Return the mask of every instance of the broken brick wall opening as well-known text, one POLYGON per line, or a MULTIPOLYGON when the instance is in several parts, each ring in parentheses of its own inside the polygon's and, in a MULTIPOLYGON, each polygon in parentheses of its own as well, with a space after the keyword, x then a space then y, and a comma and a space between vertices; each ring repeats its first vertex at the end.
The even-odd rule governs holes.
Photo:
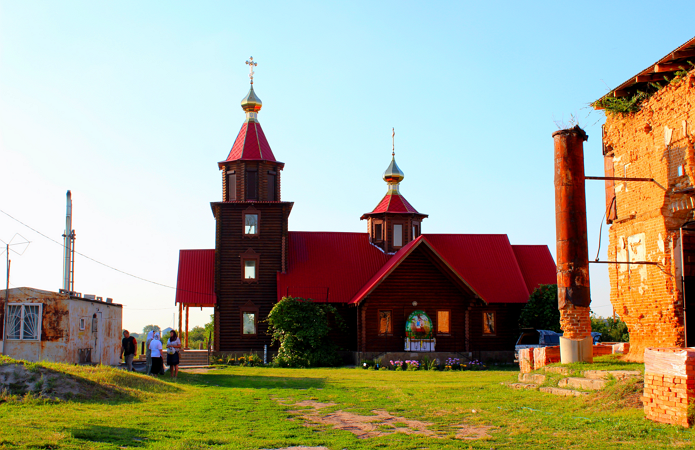
MULTIPOLYGON (((679 81, 664 87, 643 104, 639 112, 628 114, 608 114, 604 128, 603 142, 606 172, 606 176, 633 178, 652 178, 657 182, 619 181, 606 185, 606 206, 613 203, 607 222, 611 224, 607 257, 609 261, 627 262, 650 261, 658 265, 632 264, 612 264, 608 267, 611 286, 611 302, 615 311, 628 326, 631 343, 628 360, 642 361, 645 347, 682 347, 686 345, 684 303, 682 278, 685 269, 695 275, 695 268, 688 265, 690 246, 693 253, 691 262, 695 265, 695 246, 686 242, 685 261, 681 261, 682 245, 680 227, 694 218, 695 202, 695 158, 692 128, 695 124, 695 70, 679 81)), ((695 324, 695 317, 690 321, 695 324)))

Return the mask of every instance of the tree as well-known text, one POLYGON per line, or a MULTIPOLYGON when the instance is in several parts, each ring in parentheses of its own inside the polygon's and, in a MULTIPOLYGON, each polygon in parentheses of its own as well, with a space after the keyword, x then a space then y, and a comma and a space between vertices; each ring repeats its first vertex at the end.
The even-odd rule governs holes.
POLYGON ((161 332, 161 328, 159 326, 155 325, 148 325, 143 328, 143 334, 146 336, 150 331, 154 331, 154 333, 156 333, 161 332))
POLYGON ((548 330, 557 332, 561 332, 560 323, 560 313, 558 307, 558 294, 556 285, 540 285, 531 295, 526 305, 520 314, 519 323, 520 328, 530 328, 548 330))
POLYGON ((203 326, 205 327, 197 326, 193 327, 189 332, 188 339, 188 344, 190 348, 194 349, 199 348, 201 343, 205 349, 214 335, 214 314, 210 316, 210 321, 203 326))
POLYGON ((627 326, 617 315, 615 319, 613 317, 605 318, 595 315, 593 312, 591 316, 592 331, 602 333, 601 337, 599 338, 600 342, 629 342, 629 334, 627 326))
POLYGON ((300 298, 286 297, 275 305, 268 316, 269 332, 272 337, 271 343, 280 342, 280 347, 273 363, 282 367, 302 367, 335 366, 340 365, 342 361, 336 345, 327 337, 331 327, 329 322, 332 317, 338 325, 342 327, 343 322, 333 305, 318 303, 300 298))

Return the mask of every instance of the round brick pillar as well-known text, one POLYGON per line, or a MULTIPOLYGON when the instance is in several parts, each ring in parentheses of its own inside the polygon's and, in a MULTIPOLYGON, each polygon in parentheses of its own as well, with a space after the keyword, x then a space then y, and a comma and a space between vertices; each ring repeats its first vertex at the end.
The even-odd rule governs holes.
POLYGON ((591 334, 590 311, 590 294, 586 213, 583 143, 589 138, 578 125, 573 128, 553 132, 554 146, 555 170, 554 176, 556 223, 558 304, 561 316, 561 325, 565 339, 582 340, 591 334))

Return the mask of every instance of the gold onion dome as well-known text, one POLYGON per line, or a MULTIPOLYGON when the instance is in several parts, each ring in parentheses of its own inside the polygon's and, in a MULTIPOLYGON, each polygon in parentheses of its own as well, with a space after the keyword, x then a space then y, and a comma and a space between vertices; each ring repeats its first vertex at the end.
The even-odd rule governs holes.
POLYGON ((384 171, 383 177, 384 181, 390 184, 396 184, 401 182, 404 178, 404 174, 401 170, 396 163, 395 159, 395 155, 393 155, 392 160, 385 172, 384 171))
POLYGON ((258 97, 254 91, 252 84, 249 91, 246 97, 242 98, 241 105, 242 109, 246 112, 259 112, 262 106, 262 101, 258 97))

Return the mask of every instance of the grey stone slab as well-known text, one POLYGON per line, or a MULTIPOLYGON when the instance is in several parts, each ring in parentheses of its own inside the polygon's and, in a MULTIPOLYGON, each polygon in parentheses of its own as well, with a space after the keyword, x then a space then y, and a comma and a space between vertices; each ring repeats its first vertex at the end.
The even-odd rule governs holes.
POLYGON ((541 387, 539 390, 542 392, 549 393, 554 395, 567 396, 583 396, 588 395, 588 393, 569 389, 558 388, 554 387, 541 387))
POLYGON ((606 386, 606 381, 601 379, 594 379, 574 377, 570 377, 562 379, 558 383, 558 387, 565 388, 565 387, 570 388, 589 390, 599 390, 606 386))
POLYGON ((546 379, 546 376, 542 374, 520 373, 518 377, 518 381, 521 382, 540 384, 544 383, 546 379))

